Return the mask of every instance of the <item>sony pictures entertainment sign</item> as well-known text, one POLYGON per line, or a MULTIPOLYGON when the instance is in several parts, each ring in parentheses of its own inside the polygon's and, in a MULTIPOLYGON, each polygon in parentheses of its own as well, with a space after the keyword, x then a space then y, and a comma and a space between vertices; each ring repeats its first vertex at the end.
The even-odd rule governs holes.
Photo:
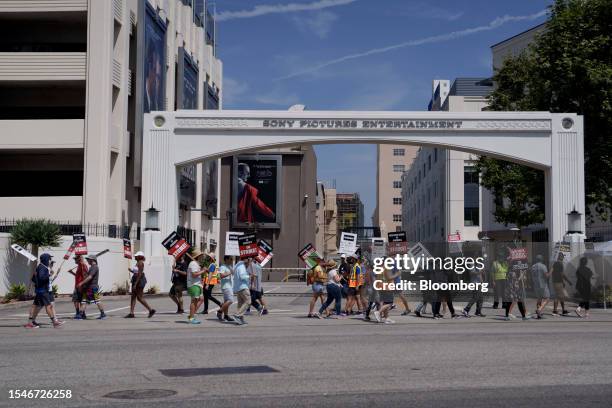
POLYGON ((403 129, 460 129, 462 126, 462 121, 452 120, 315 120, 311 119, 305 120, 281 119, 264 119, 262 123, 262 128, 301 129, 403 129))

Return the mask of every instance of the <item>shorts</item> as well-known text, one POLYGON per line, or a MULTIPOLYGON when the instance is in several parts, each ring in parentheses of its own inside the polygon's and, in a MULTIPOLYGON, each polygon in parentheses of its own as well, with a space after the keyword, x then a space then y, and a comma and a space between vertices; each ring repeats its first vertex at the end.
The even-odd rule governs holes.
POLYGON ((394 302, 394 292, 392 291, 379 291, 380 301, 384 304, 393 304, 394 302))
POLYGON ((555 299, 559 301, 564 301, 568 298, 568 294, 562 282, 558 282, 560 283, 553 283, 554 290, 555 294, 555 299))
POLYGON ((223 296, 223 301, 226 302, 234 302, 233 290, 230 288, 228 289, 224 289, 222 290, 223 296))
POLYGON ((36 293, 34 300, 34 305, 38 306, 39 307, 43 307, 48 306, 53 304, 54 300, 53 294, 50 292, 46 291, 41 293, 36 293))
POLYGON ((347 292, 347 296, 356 296, 357 294, 357 288, 354 288, 348 287, 347 292))
POLYGON ((312 289, 313 293, 318 294, 323 294, 325 291, 325 285, 319 282, 314 282, 312 285, 312 289))
POLYGON ((550 292, 548 286, 546 286, 542 288, 538 288, 536 291, 536 295, 538 299, 549 299, 550 297, 550 292))
POLYGON ((203 290, 201 286, 197 285, 193 285, 193 286, 188 287, 187 291, 189 295, 192 299, 202 298, 203 296, 203 290))
POLYGON ((98 286, 90 286, 92 287, 88 287, 85 293, 85 297, 87 304, 93 303, 96 304, 98 303, 101 297, 98 286))
POLYGON ((170 296, 182 296, 182 293, 186 290, 185 286, 183 282, 175 282, 171 287, 169 293, 170 296))
POLYGON ((263 295, 263 291, 258 291, 250 289, 251 302, 253 302, 261 299, 263 295))
POLYGON ((77 303, 81 303, 83 299, 83 293, 79 290, 75 288, 72 295, 72 301, 77 303))

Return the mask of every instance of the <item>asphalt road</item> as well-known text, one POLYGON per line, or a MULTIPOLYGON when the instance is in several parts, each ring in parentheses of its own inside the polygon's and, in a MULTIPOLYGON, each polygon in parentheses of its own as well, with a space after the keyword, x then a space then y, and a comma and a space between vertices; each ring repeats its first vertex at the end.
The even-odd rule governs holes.
MULTIPOLYGON (((164 298, 149 299, 160 313, 148 320, 141 307, 136 319, 123 319, 128 303, 125 299, 104 300, 110 318, 104 321, 67 321, 63 328, 53 330, 45 316, 38 320, 45 326, 35 330, 21 328, 27 317, 27 306, 0 308, 0 407, 28 406, 63 407, 111 406, 160 407, 297 407, 301 406, 434 407, 600 407, 612 405, 612 314, 597 309, 589 321, 571 317, 548 318, 542 321, 501 321, 496 310, 486 309, 487 318, 433 320, 401 316, 394 310, 395 325, 369 323, 356 318, 337 320, 306 319, 307 297, 269 296, 270 315, 247 317, 248 325, 241 327, 216 321, 214 314, 206 316, 201 326, 186 325, 184 317, 176 315, 171 302, 164 298), (71 399, 9 399, 9 390, 19 389, 72 390, 71 399)), ((70 314, 71 303, 59 301, 57 307, 60 313, 70 314)))

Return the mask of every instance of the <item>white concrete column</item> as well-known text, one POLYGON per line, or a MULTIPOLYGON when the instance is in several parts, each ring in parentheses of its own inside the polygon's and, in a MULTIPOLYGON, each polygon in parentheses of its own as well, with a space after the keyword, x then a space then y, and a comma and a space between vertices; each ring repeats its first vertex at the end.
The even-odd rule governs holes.
POLYGON ((175 135, 171 131, 167 122, 161 127, 157 128, 152 124, 153 116, 145 113, 143 124, 143 169, 142 190, 141 227, 145 226, 145 211, 152 205, 160 211, 159 216, 161 239, 165 238, 169 233, 175 230, 179 222, 178 199, 178 179, 179 175, 174 164, 175 135))
POLYGON ((574 209, 583 214, 581 229, 585 231, 585 190, 584 167, 584 150, 583 117, 573 114, 552 114, 551 154, 551 168, 545 171, 546 215, 546 224, 549 230, 549 240, 554 243, 562 240, 567 231, 567 214, 574 209))
POLYGON ((112 88, 111 78, 113 58, 113 27, 114 21, 111 1, 88 0, 87 59, 86 105, 85 122, 84 163, 84 179, 82 221, 86 223, 105 223, 109 189, 112 88))

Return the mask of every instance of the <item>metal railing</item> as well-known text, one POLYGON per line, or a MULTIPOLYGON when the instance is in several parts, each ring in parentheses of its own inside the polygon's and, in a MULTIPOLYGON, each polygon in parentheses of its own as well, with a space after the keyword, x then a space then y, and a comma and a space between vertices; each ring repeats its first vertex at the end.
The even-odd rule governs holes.
MULTIPOLYGON (((83 233, 88 236, 115 238, 122 238, 140 240, 140 227, 128 225, 104 224, 98 224, 82 223, 71 221, 50 221, 58 226, 61 235, 72 235, 78 233, 83 233)), ((10 233, 15 226, 20 221, 13 219, 0 219, 0 232, 6 233, 10 233)))

